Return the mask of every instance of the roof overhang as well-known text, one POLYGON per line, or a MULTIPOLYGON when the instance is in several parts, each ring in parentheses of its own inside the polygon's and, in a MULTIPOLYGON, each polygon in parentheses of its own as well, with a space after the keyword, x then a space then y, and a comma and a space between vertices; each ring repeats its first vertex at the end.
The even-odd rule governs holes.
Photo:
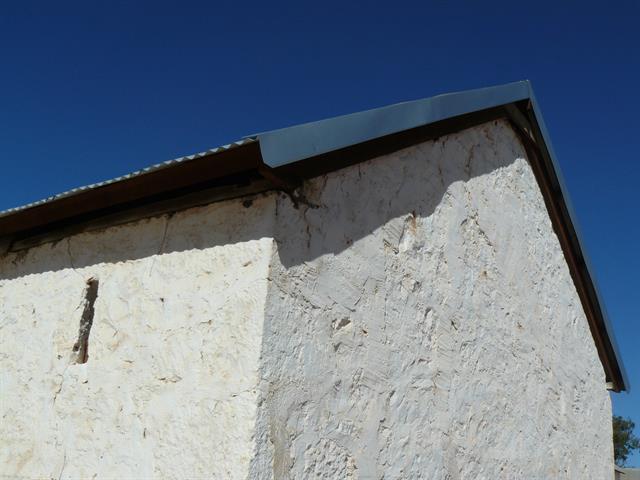
POLYGON ((523 81, 499 86, 437 96, 258 134, 242 141, 200 154, 171 161, 110 181, 78 189, 29 205, 0 213, 0 246, 4 245, 6 250, 19 250, 69 234, 219 200, 271 189, 292 190, 302 179, 314 176, 498 118, 507 118, 520 137, 526 150, 583 306, 610 388, 615 391, 629 390, 629 386, 610 323, 579 233, 575 215, 546 128, 529 82, 523 81))

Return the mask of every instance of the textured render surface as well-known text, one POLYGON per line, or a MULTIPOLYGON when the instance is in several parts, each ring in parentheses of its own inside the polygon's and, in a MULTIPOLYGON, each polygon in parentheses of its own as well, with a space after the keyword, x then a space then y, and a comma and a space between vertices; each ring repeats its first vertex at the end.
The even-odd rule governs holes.
POLYGON ((565 262, 522 148, 507 124, 497 122, 461 132, 309 181, 303 191, 315 207, 294 208, 287 196, 273 193, 246 201, 230 201, 75 237, 0 258, 0 349, 1 372, 0 476, 11 478, 361 478, 506 479, 611 478, 610 405, 601 366, 565 262), (73 364, 72 348, 77 339, 86 280, 95 275, 100 281, 86 364, 73 364))
POLYGON ((583 311, 540 193, 519 141, 506 123, 498 122, 461 132, 319 178, 307 185, 304 193, 317 208, 292 209, 288 199, 280 197, 276 230, 277 248, 272 265, 263 339, 261 404, 256 431, 260 449, 252 464, 252 478, 324 478, 539 479, 559 478, 602 479, 612 477, 611 411, 604 375, 583 311))
POLYGON ((28 254, 5 257, 0 264, 0 358, 2 365, 0 444, 0 477, 40 479, 191 478, 245 479, 254 449, 253 434, 257 401, 258 363, 272 239, 261 234, 271 229, 273 198, 254 201, 254 208, 244 208, 240 201, 224 203, 76 237, 30 250, 28 254), (73 364, 71 350, 78 336, 84 282, 93 275, 100 280, 95 316, 89 339, 88 363, 73 364))

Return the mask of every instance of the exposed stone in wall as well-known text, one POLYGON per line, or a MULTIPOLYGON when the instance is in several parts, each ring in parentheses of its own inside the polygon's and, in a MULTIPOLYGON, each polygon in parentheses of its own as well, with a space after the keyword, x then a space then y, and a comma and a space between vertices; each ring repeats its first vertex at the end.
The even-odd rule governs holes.
POLYGON ((494 479, 609 478, 612 467, 610 405, 603 372, 582 308, 524 151, 508 124, 497 121, 333 173, 306 184, 304 195, 320 208, 295 210, 284 196, 279 199, 276 238, 263 341, 262 400, 257 430, 260 445, 252 467, 253 478, 285 478, 367 478, 494 479))
POLYGON ((217 478, 360 478, 505 479, 610 478, 612 465, 610 407, 601 365, 565 261, 521 145, 507 124, 498 122, 460 132, 306 182, 303 194, 318 208, 292 204, 288 196, 275 193, 224 202, 74 237, 0 258, 0 353, 2 384, 0 439, 0 474, 12 478, 217 478), (84 364, 72 352, 82 334, 89 278, 100 278, 84 364))

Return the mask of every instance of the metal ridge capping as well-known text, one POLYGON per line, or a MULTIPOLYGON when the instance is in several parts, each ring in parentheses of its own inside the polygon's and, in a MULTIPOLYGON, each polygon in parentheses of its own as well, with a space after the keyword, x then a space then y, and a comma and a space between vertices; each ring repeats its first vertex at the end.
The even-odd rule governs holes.
POLYGON ((264 163, 273 168, 388 135, 458 116, 503 105, 530 98, 530 84, 527 80, 504 85, 446 94, 424 99, 400 103, 384 107, 285 128, 257 134, 264 163))

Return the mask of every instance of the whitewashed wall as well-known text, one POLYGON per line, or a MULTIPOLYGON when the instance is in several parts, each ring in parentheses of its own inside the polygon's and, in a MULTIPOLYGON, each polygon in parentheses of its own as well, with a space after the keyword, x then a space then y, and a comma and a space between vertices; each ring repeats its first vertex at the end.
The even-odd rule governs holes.
POLYGON ((76 237, 0 259, 0 321, 2 376, 0 463, 4 476, 31 478, 378 478, 486 479, 610 478, 612 474, 610 404, 596 350, 555 234, 521 146, 507 124, 497 121, 308 181, 303 191, 311 205, 294 208, 287 196, 273 193, 256 197, 248 208, 239 199, 76 237), (78 332, 83 282, 93 274, 101 278, 87 364, 75 365, 68 360, 78 332))
POLYGON ((273 200, 256 200, 255 208, 247 209, 238 202, 229 202, 107 230, 101 234, 82 235, 31 250, 26 256, 13 255, 0 262, 0 306, 2 366, 2 393, 0 437, 0 472, 10 478, 51 479, 246 478, 254 447, 253 434, 257 404, 258 365, 272 240, 261 233, 271 229, 273 200), (84 281, 94 275, 100 279, 87 363, 78 365, 70 362, 72 348, 77 338, 84 281))
POLYGON ((506 123, 497 121, 337 172, 309 183, 304 193, 317 208, 292 209, 287 199, 279 198, 276 239, 279 247, 273 261, 263 340, 262 403, 257 429, 261 448, 251 467, 255 478, 267 478, 273 464, 276 478, 557 479, 603 479, 612 477, 611 411, 604 375, 582 308, 538 188, 519 141, 506 123))

